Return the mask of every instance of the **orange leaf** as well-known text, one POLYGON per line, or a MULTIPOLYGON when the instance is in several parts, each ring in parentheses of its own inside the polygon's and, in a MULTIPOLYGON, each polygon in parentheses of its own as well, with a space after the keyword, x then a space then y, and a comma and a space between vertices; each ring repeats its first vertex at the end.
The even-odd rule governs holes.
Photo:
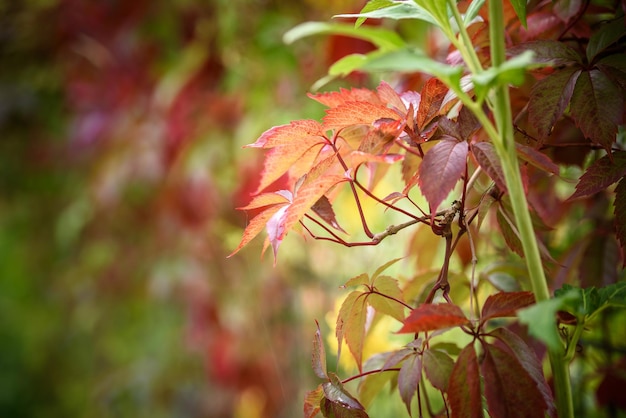
POLYGON ((421 99, 417 115, 417 126, 421 129, 439 113, 443 100, 448 90, 448 88, 440 81, 436 78, 433 77, 427 81, 422 90, 421 95, 421 99))
POLYGON ((404 321, 404 325, 397 333, 415 333, 425 331, 430 331, 468 324, 469 322, 462 311, 458 306, 450 304, 423 304, 412 311, 404 321))
POLYGON ((279 146, 295 146, 307 149, 312 145, 326 142, 326 136, 321 124, 317 121, 313 120, 298 120, 286 125, 275 126, 266 131, 259 137, 255 143, 247 145, 246 147, 263 148, 271 148, 279 146))
POLYGON ((227 257, 231 257, 247 244, 261 232, 265 227, 270 218, 278 211, 288 203, 283 204, 277 204, 269 207, 252 219, 244 231, 242 239, 238 247, 227 257))
POLYGON ((354 88, 349 90, 341 88, 339 92, 333 92, 314 94, 309 93, 308 96, 322 104, 332 108, 339 106, 347 102, 360 101, 382 104, 375 92, 362 88, 354 88))
POLYGON ((294 143, 294 146, 284 146, 273 148, 265 155, 264 168, 261 174, 261 179, 256 193, 258 193, 274 182, 291 169, 294 165, 297 166, 300 161, 304 161, 302 157, 315 151, 319 144, 314 144, 307 148, 296 146, 294 143))
POLYGON ((369 125, 380 119, 391 119, 396 120, 401 119, 400 114, 392 109, 383 105, 366 102, 347 102, 335 108, 328 109, 324 118, 323 117, 325 129, 340 129, 351 125, 360 124, 369 125))
POLYGON ((289 203, 291 198, 291 192, 284 190, 276 192, 265 193, 255 196, 250 203, 245 206, 236 209, 243 210, 250 210, 272 205, 289 203))

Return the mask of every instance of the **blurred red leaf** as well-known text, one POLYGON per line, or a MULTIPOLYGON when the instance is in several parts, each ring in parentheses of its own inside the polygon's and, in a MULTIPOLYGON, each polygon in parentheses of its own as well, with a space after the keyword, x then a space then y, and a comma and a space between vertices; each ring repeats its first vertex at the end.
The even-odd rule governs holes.
POLYGON ((337 93, 337 91, 314 94, 309 93, 308 96, 322 104, 331 108, 337 107, 348 102, 368 102, 378 104, 382 104, 377 94, 369 89, 361 88, 353 88, 349 90, 342 88, 337 93))
POLYGON ((414 309, 404 321, 404 325, 397 333, 416 333, 426 331, 430 331, 468 324, 469 320, 465 316, 461 309, 457 305, 449 304, 421 304, 418 308, 414 309))

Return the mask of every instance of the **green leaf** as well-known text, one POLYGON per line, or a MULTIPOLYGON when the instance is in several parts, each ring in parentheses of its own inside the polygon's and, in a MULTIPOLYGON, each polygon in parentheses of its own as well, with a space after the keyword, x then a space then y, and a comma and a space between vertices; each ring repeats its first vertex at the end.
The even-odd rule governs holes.
POLYGON ((626 29, 624 25, 624 18, 622 16, 615 19, 615 20, 609 23, 602 25, 599 30, 595 31, 590 38, 586 51, 587 58, 589 62, 593 62, 594 58, 601 52, 619 40, 622 36, 626 35, 626 29))
POLYGON ((356 28, 352 24, 318 22, 305 22, 293 28, 284 34, 283 39, 285 43, 290 44, 302 38, 314 35, 343 35, 365 40, 371 42, 379 48, 385 50, 395 50, 405 45, 404 41, 396 32, 381 28, 370 27, 356 28))
POLYGON ((395 51, 388 52, 366 62, 362 69, 368 71, 378 71, 401 72, 409 73, 418 72, 429 74, 437 77, 451 88, 455 88, 457 91, 461 89, 460 85, 460 81, 463 70, 462 66, 451 66, 432 59, 422 52, 413 49, 403 48, 395 51))
POLYGON ((467 26, 474 20, 483 6, 485 2, 485 0, 473 0, 467 10, 464 16, 464 25, 467 26))
POLYGON ((562 349, 563 347, 557 328, 556 321, 556 315, 558 311, 563 309, 567 304, 578 299, 578 292, 564 292, 557 297, 539 302, 527 308, 518 311, 518 317, 521 323, 526 324, 530 335, 546 344, 550 349, 555 350, 562 349))
POLYGON ((444 0, 415 0, 415 2, 422 8, 427 11, 433 16, 436 21, 436 25, 441 27, 445 31, 451 31, 451 27, 450 20, 451 15, 448 8, 448 2, 444 0))
POLYGON ((527 28, 527 21, 526 17, 527 15, 526 11, 527 3, 526 5, 527 0, 510 0, 510 2, 514 9, 523 26, 527 28))
POLYGON ((431 349, 424 351, 423 356, 423 365, 426 376, 433 386, 443 392, 447 392, 450 378, 454 365, 454 360, 444 351, 431 348, 431 349))
POLYGON ((341 353, 341 342, 345 339, 349 349, 355 360, 360 371, 362 371, 362 355, 365 336, 365 326, 367 315, 367 296, 364 292, 352 291, 348 296, 341 306, 336 325, 336 334, 338 342, 338 358, 341 353))
POLYGON ((472 80, 474 87, 474 91, 479 102, 483 100, 489 90, 493 87, 512 84, 517 86, 522 84, 525 79, 526 71, 531 67, 534 62, 534 54, 532 50, 527 50, 506 61, 501 65, 497 67, 491 67, 486 70, 476 74, 472 75, 472 80))
POLYGON ((438 26, 437 20, 424 8, 411 1, 400 1, 378 0, 372 0, 357 14, 342 14, 333 16, 339 18, 358 18, 354 25, 358 28, 367 18, 377 18, 375 19, 387 18, 396 20, 405 19, 416 19, 425 21, 438 26))
POLYGON ((397 280, 387 276, 381 276, 376 278, 373 285, 377 291, 397 300, 391 299, 378 294, 370 294, 368 298, 368 302, 376 311, 390 316, 399 321, 403 320, 405 316, 405 307, 395 300, 403 301, 403 296, 398 284, 397 280))

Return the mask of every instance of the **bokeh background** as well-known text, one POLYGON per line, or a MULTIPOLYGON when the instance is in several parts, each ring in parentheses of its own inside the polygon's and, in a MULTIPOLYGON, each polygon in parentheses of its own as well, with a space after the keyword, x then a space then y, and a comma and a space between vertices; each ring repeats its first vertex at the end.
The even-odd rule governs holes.
MULTIPOLYGON (((261 153, 243 148, 271 126, 297 119, 322 117, 323 107, 304 96, 312 84, 324 75, 329 64, 347 53, 368 49, 368 44, 339 37, 311 38, 286 46, 282 34, 299 23, 310 20, 328 21, 334 13, 359 11, 362 1, 196 0, 4 0, 0 2, 0 417, 300 417, 304 393, 318 385, 310 369, 310 346, 317 318, 325 334, 332 335, 327 318, 350 275, 373 270, 393 256, 383 248, 343 251, 335 246, 291 236, 283 245, 276 268, 270 254, 261 259, 262 238, 231 258, 226 257, 237 245, 248 218, 235 208, 246 204, 262 169, 261 153)), ((369 83, 358 74, 328 88, 369 83)))

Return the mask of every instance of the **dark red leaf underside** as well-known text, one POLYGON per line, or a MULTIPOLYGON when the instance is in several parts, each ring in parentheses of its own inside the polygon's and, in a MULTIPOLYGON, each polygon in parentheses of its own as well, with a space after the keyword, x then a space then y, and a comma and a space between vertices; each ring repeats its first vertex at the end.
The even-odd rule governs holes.
POLYGON ((559 175, 559 169, 558 165, 553 162, 549 157, 534 148, 516 143, 517 152, 519 157, 523 160, 544 171, 557 175, 559 175))
POLYGON ((481 323, 493 318, 516 316, 515 315, 517 310, 528 306, 534 303, 535 300, 532 292, 523 291, 521 292, 503 292, 491 295, 486 300, 481 313, 481 323))
POLYGON ((423 304, 412 311, 404 321, 404 325, 397 333, 413 333, 443 329, 455 326, 468 324, 469 322, 462 311, 458 306, 450 304, 423 304))
POLYGON ((484 378, 485 392, 489 413, 492 418, 534 417, 543 415, 547 409, 547 405, 534 380, 512 353, 498 346, 488 343, 483 345, 485 352, 485 356, 481 366, 481 371, 484 378))
POLYGON ((398 377, 398 389, 401 397, 410 415, 411 415, 411 400, 416 394, 422 371, 422 357, 415 353, 407 357, 402 364, 398 377))
POLYGON ((537 132, 542 140, 550 134, 553 127, 556 122, 563 114, 571 99, 577 79, 582 70, 575 68, 567 67, 539 81, 534 85, 530 95, 528 107, 529 116, 529 120, 531 124, 537 132))
POLYGON ((473 344, 469 344, 460 353, 452 371, 448 388, 448 395, 451 412, 451 417, 474 418, 483 418, 483 412, 479 368, 475 350, 473 344))
POLYGON ((612 83, 608 77, 599 70, 583 71, 578 78, 571 100, 570 107, 571 115, 577 125, 586 137, 605 148, 609 152, 616 139, 617 127, 622 122, 623 114, 623 95, 616 85, 612 83))
POLYGON ((608 155, 601 158, 594 162, 581 177, 576 187, 576 191, 569 199, 569 200, 593 195, 605 189, 626 175, 626 151, 618 151, 612 154, 612 161, 608 155))
POLYGON ((447 196, 461 177, 464 175, 467 161, 468 146, 467 142, 459 142, 455 140, 441 140, 426 153, 419 168, 418 184, 424 196, 429 203, 434 212, 440 204, 447 196))
POLYGON ((548 408, 548 414, 551 418, 556 416, 556 409, 553 396, 550 388, 544 377, 541 363, 534 350, 530 347, 515 333, 505 328, 497 328, 489 334, 498 339, 503 344, 506 349, 511 351, 531 378, 532 378, 541 394, 548 408))
POLYGON ((623 267, 626 267, 626 176, 620 180, 615 190, 616 194, 614 205, 614 214, 615 218, 616 234, 622 249, 623 267))
POLYGON ((501 191, 505 191, 507 190, 503 172, 497 153, 492 144, 488 142, 479 142, 471 145, 471 152, 479 166, 494 180, 496 184, 501 191))

